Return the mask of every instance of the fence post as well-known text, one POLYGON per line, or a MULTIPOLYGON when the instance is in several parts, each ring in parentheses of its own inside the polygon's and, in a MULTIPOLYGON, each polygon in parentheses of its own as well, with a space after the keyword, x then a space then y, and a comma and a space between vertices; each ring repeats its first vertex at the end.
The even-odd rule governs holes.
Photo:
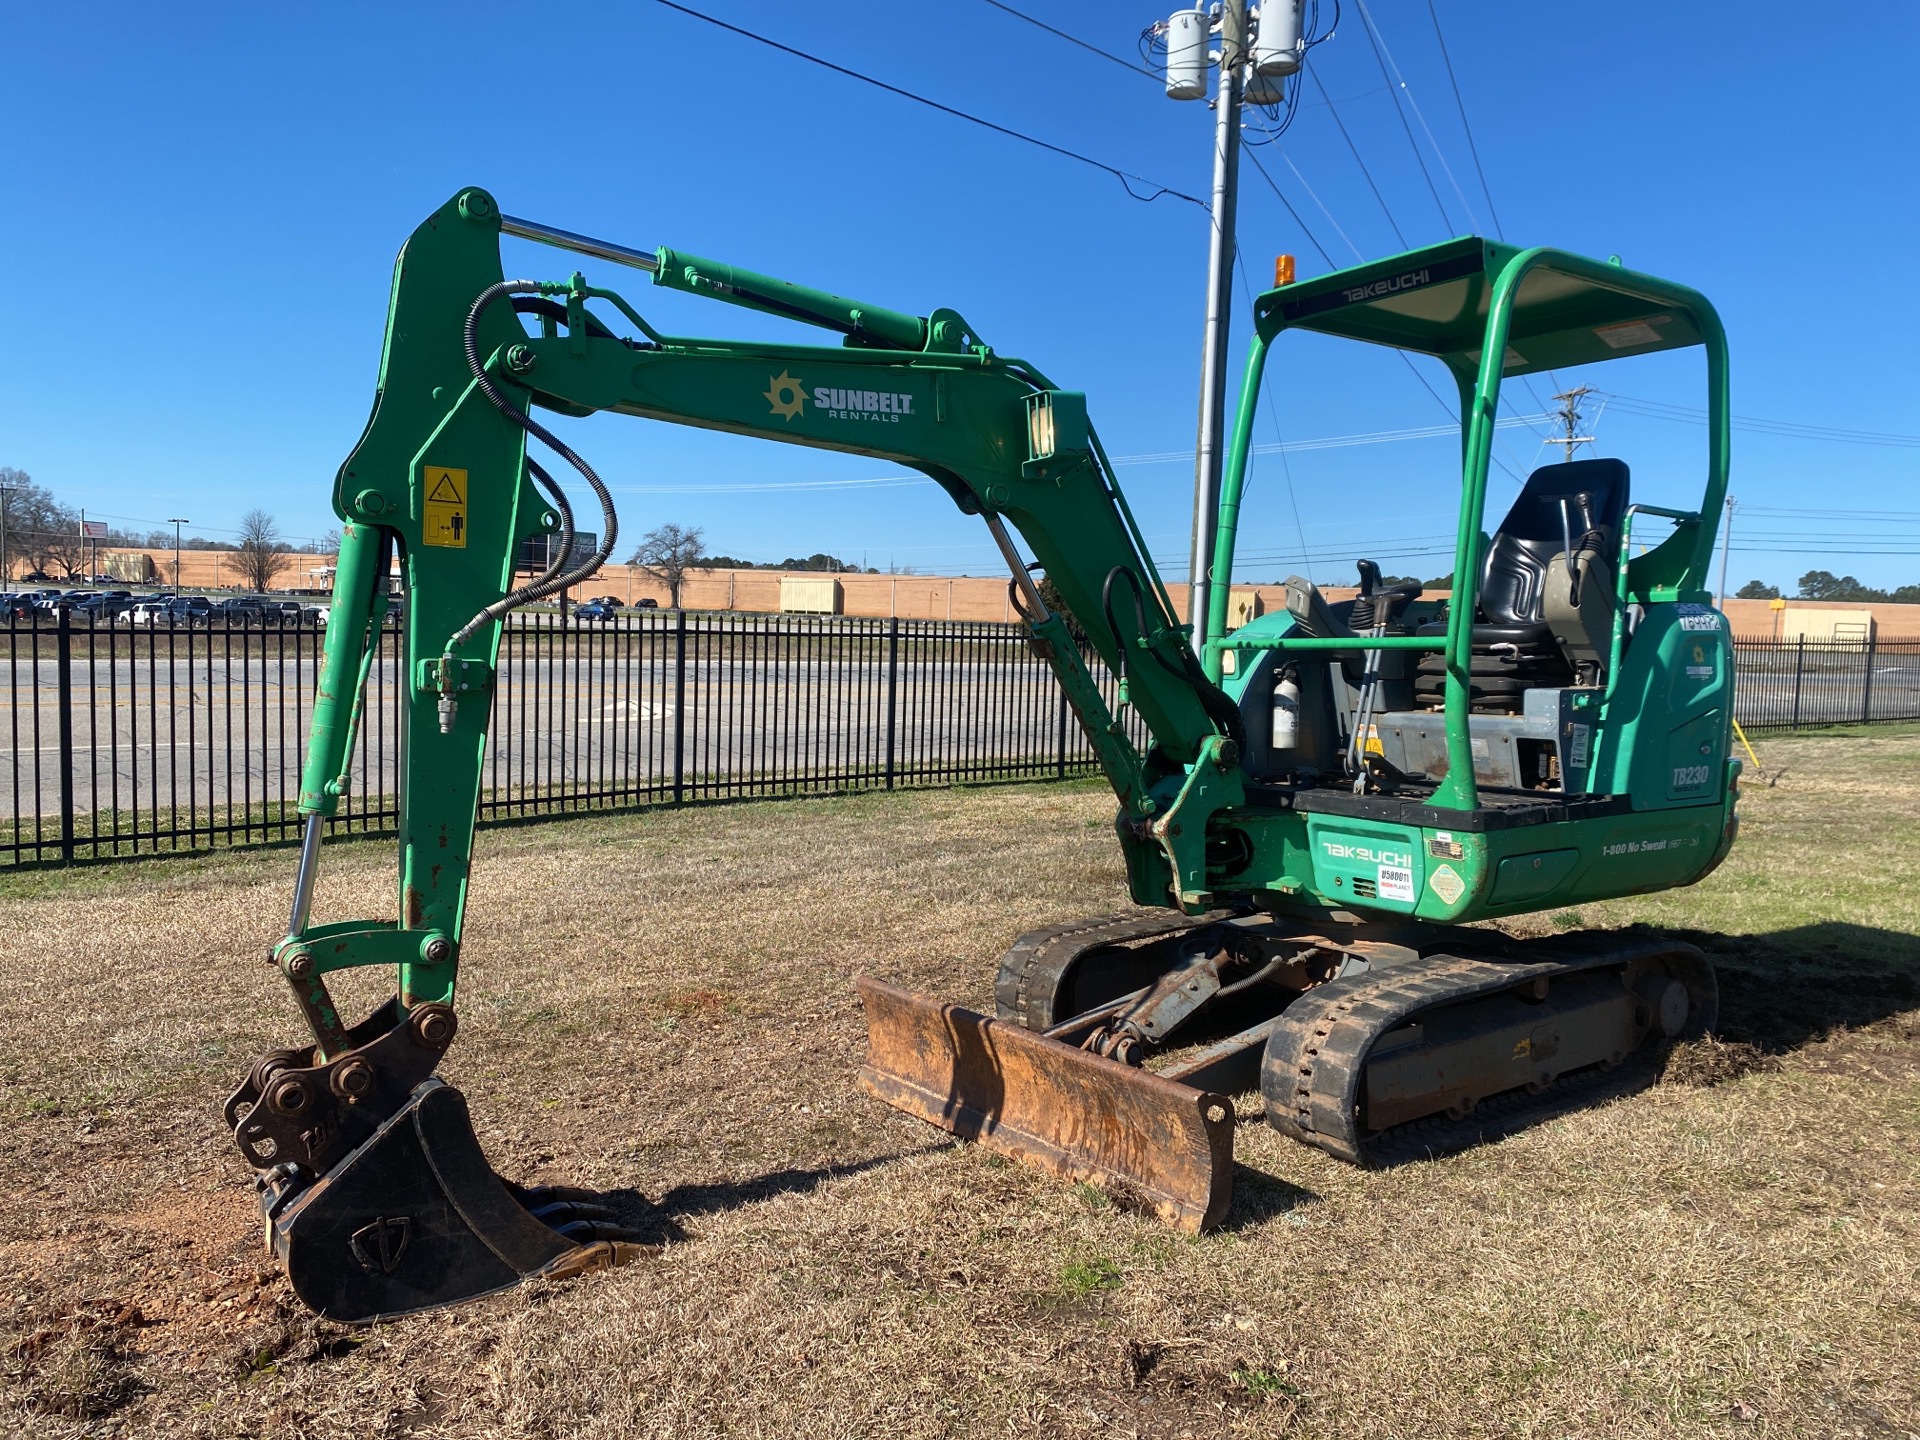
POLYGON ((1798 728, 1800 717, 1800 706, 1804 665, 1806 638, 1804 633, 1797 638, 1796 659, 1792 712, 1790 724, 1791 728, 1798 728))
POLYGON ((1870 719, 1871 696, 1876 643, 1874 634, 1870 631, 1866 638, 1864 651, 1865 659, 1863 679, 1863 692, 1861 714, 1861 722, 1866 724, 1870 719))
POLYGON ((1065 685, 1058 683, 1057 678, 1054 688, 1056 700, 1057 731, 1056 766, 1056 779, 1064 779, 1066 774, 1068 737, 1068 714, 1069 706, 1065 685))
POLYGON ((70 863, 75 859, 73 773, 72 671, 70 610, 66 604, 57 607, 56 658, 58 704, 57 708, 60 779, 60 849, 63 862, 70 863))
POLYGON ((896 767, 897 702, 899 641, 899 618, 895 615, 889 618, 886 706, 885 769, 885 788, 890 791, 895 788, 896 767))
POLYGON ((686 672, 686 612, 682 609, 675 609, 675 646, 673 804, 680 805, 684 798, 684 759, 686 672))

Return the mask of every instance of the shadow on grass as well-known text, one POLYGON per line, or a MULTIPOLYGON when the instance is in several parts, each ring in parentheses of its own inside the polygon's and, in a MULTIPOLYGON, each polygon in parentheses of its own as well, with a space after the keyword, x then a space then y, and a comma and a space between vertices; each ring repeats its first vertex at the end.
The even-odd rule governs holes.
POLYGON ((598 1193, 594 1201, 614 1211, 643 1243, 660 1244, 678 1242, 691 1238, 683 1222, 703 1216, 726 1212, 786 1194, 811 1192, 828 1181, 850 1177, 918 1155, 948 1147, 937 1143, 875 1156, 855 1162, 809 1168, 786 1168, 741 1180, 677 1186, 652 1199, 630 1186, 598 1193))
MULTIPOLYGON (((1920 1008, 1920 936, 1845 922, 1822 922, 1762 934, 1734 935, 1661 927, 1658 933, 1699 946, 1713 963, 1720 990, 1719 1020, 1714 1036, 1622 1067, 1603 1076, 1595 1072, 1571 1094, 1503 1111, 1497 1100, 1455 1129, 1435 1125, 1431 1151, 1415 1146, 1380 1160, 1385 1169, 1488 1144, 1587 1108, 1614 1101, 1664 1082, 1710 1087, 1756 1070, 1777 1069, 1783 1056, 1843 1032, 1874 1025, 1920 1008)), ((1311 1192, 1239 1164, 1227 1230, 1255 1225, 1320 1198, 1311 1192)))
MULTIPOLYGON (((1755 935, 1730 935, 1661 927, 1660 933, 1699 946, 1713 962, 1720 986, 1719 1053, 1708 1066, 1676 1078, 1694 1086, 1722 1083, 1838 1032, 1874 1024, 1920 1007, 1920 936, 1844 922, 1825 922, 1755 935)), ((683 1222, 791 1193, 809 1192, 821 1184, 940 1149, 953 1142, 937 1142, 841 1165, 783 1169, 742 1180, 675 1187, 654 1200, 631 1188, 603 1192, 598 1199, 651 1244, 689 1238, 683 1222)), ((1487 1114, 1475 1128, 1479 1138, 1441 1144, 1432 1154, 1445 1154, 1493 1142, 1590 1106, 1611 1102, 1661 1082, 1662 1064, 1636 1061, 1578 1092, 1509 1114, 1487 1114)), ((1317 1192, 1236 1162, 1231 1205, 1223 1229, 1232 1232, 1253 1228, 1321 1201, 1317 1192)), ((1417 1162, 1427 1154, 1400 1153, 1382 1162, 1391 1166, 1417 1162)))
POLYGON ((1750 1044, 1773 1056, 1787 1053, 1839 1031, 1869 1025, 1920 1007, 1920 936, 1834 920, 1748 936, 1677 930, 1666 931, 1699 946, 1711 959, 1719 978, 1721 997, 1719 1035, 1723 1040, 1750 1044))

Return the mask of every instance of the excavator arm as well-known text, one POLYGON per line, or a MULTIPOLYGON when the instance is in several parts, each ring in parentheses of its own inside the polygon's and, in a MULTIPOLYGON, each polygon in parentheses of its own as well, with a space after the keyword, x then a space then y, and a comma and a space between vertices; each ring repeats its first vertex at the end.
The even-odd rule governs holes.
POLYGON ((1089 424, 1084 396, 1057 388, 1032 366, 997 354, 952 310, 917 318, 673 251, 637 252, 504 217, 485 191, 465 189, 413 232, 396 265, 378 392, 365 432, 337 476, 333 503, 345 525, 299 803, 305 826, 288 930, 270 957, 292 987, 314 1043, 261 1058, 226 1105, 238 1145, 259 1172, 270 1239, 305 1300, 336 1319, 365 1320, 453 1303, 536 1276, 578 1272, 628 1259, 635 1238, 577 1194, 521 1192, 495 1177, 478 1149, 459 1093, 433 1076, 458 1027, 454 1004, 483 757, 503 618, 510 609, 584 580, 614 548, 618 520, 599 477, 538 418, 608 411, 895 461, 930 476, 966 514, 982 516, 1012 570, 1017 602, 1121 803, 1118 825, 1136 901, 1199 913, 1209 905, 1205 835, 1213 813, 1241 802, 1236 709, 1200 670, 1089 424), (401 575, 405 713, 395 918, 311 924, 323 828, 342 798, 397 560, 401 575), (507 281, 499 258, 502 229, 646 270, 654 284, 838 331, 839 345, 807 346, 686 338, 658 332, 627 299, 583 280, 507 281), (1143 755, 1108 705, 1062 620, 1043 600, 1008 530, 1020 535, 1152 737, 1143 755), (599 553, 573 565, 575 522, 566 494, 527 451, 534 438, 577 469, 604 505, 599 553), (334 1007, 327 976, 369 964, 395 967, 394 996, 372 1015, 351 1025, 334 1007), (549 535, 560 558, 535 580, 515 584, 524 542, 549 535))

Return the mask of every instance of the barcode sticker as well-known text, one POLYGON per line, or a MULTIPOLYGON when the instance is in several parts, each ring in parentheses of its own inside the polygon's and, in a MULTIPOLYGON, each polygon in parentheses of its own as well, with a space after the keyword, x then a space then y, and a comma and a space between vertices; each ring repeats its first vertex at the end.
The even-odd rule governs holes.
POLYGON ((1380 898, 1411 902, 1415 900, 1413 874, 1410 868, 1381 864, 1378 870, 1378 893, 1380 898))

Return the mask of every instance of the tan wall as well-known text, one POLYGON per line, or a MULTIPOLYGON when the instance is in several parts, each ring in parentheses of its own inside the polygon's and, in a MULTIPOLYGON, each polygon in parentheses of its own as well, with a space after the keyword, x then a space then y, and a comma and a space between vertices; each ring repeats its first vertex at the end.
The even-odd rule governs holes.
MULTIPOLYGON (((1013 621, 1005 578, 842 574, 843 613, 854 616, 981 621, 1013 621)), ((720 570, 693 574, 683 588, 683 602, 691 609, 778 612, 782 576, 814 573, 761 570, 720 570)), ((1792 600, 1787 605, 1794 610, 1871 611, 1878 640, 1920 639, 1920 605, 1792 600)), ((198 591, 241 588, 242 581, 232 552, 183 550, 181 588, 198 591)), ((610 565, 574 596, 610 594, 629 604, 647 597, 664 606, 668 598, 666 587, 630 566, 610 565)), ((1780 633, 1780 614, 1766 600, 1729 599, 1725 607, 1734 634, 1740 638, 1769 639, 1780 633)), ((328 588, 330 576, 309 574, 331 566, 331 557, 296 553, 275 583, 275 590, 328 588)), ((1235 590, 1256 589, 1267 614, 1284 607, 1284 586, 1234 586, 1235 590)), ((162 583, 171 583, 172 551, 148 549, 154 561, 162 583)), ((1168 586, 1175 606, 1184 618, 1188 586, 1177 582, 1168 586)), ((1355 592, 1352 587, 1323 586, 1328 601, 1350 598, 1355 592)), ((25 565, 15 562, 16 576, 25 565)))
POLYGON ((1734 634, 1741 638, 1764 639, 1777 637, 1784 628, 1783 616, 1790 611, 1826 611, 1871 612, 1877 640, 1920 640, 1920 605, 1882 603, 1828 602, 1789 600, 1785 610, 1774 611, 1769 601, 1729 599, 1725 606, 1734 634))

